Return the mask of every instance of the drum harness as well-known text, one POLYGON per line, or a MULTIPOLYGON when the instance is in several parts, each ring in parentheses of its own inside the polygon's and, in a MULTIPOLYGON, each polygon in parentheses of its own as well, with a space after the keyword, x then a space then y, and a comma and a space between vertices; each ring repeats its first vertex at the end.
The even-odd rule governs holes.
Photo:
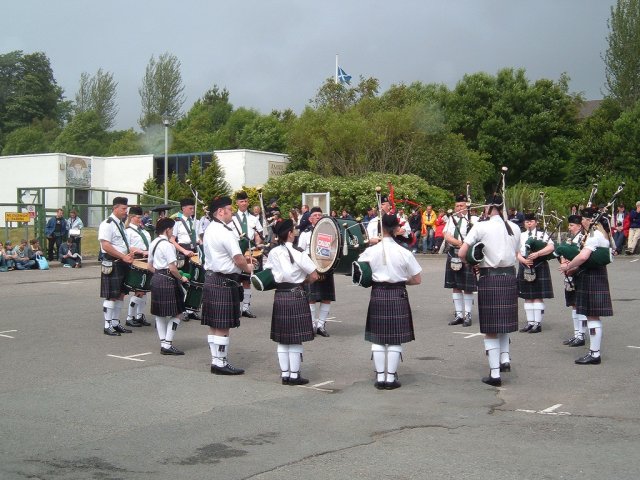
MULTIPOLYGON (((299 284, 288 282, 281 283, 276 283, 276 292, 299 293, 302 297, 306 297, 307 295, 301 284, 299 284)), ((285 243, 279 246, 281 246, 287 251, 291 265, 295 264, 293 256, 290 250, 285 243)), ((294 246, 292 247, 300 252, 303 252, 303 250, 297 247, 294 246)))
MULTIPOLYGON (((461 259, 457 255, 458 248, 452 246, 449 252, 450 262, 450 266, 451 270, 456 271, 460 271, 463 265, 461 259)), ((456 233, 459 235, 461 241, 464 241, 464 238, 459 228, 459 223, 455 220, 455 215, 451 215, 451 219, 455 227, 454 238, 456 233)))
MULTIPOLYGON (((114 257, 105 252, 104 257, 105 258, 101 263, 101 271, 106 275, 110 275, 113 270, 113 264, 118 262, 121 260, 114 257)), ((121 225, 121 222, 117 222, 116 225, 122 237, 126 247, 127 255, 130 251, 128 241, 124 230, 121 225)), ((105 221, 110 224, 115 222, 111 216, 105 221)))

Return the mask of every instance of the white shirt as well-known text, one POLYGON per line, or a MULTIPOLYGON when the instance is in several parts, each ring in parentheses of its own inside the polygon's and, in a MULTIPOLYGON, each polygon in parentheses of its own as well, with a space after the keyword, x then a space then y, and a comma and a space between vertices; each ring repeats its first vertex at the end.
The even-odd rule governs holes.
MULTIPOLYGON (((535 229, 537 230, 531 230, 532 234, 532 238, 546 242, 545 243, 554 245, 554 243, 544 231, 535 229)), ((526 243, 529 238, 529 230, 526 230, 520 234, 520 253, 523 257, 526 256, 526 243)))
POLYGON ((242 220, 243 214, 246 215, 247 221, 247 237, 250 241, 254 241, 256 231, 257 232, 262 232, 263 230, 261 225, 257 218, 251 214, 247 211, 244 212, 238 211, 232 216, 232 224, 228 225, 232 228, 234 235, 237 237, 238 241, 242 232, 242 220))
POLYGON ((198 224, 198 228, 196 231, 198 237, 203 235, 205 230, 211 222, 211 220, 205 215, 203 215, 199 220, 198 224))
POLYGON ((368 262, 372 271, 372 280, 376 282, 387 282, 394 283, 403 282, 423 271, 412 253, 408 250, 399 245, 391 237, 384 237, 382 241, 368 248, 359 256, 358 261, 363 262, 368 262), (383 263, 386 255, 386 265, 383 263))
POLYGON ((376 216, 376 217, 370 220, 367 226, 367 231, 368 237, 369 239, 379 237, 379 226, 380 216, 376 216))
MULTIPOLYGON (((448 234, 455 238, 462 241, 467 234, 470 229, 468 219, 464 216, 460 217, 454 214, 448 218, 443 231, 443 235, 448 234), (456 237, 456 222, 457 224, 459 232, 456 237)), ((519 227, 517 231, 516 233, 520 231, 519 227)))
MULTIPOLYGON (((192 240, 189 230, 189 217, 183 216, 181 212, 175 219, 175 224, 173 230, 173 234, 178 244, 191 244, 192 240)), ((192 229, 195 233, 195 238, 196 244, 198 239, 199 223, 198 219, 191 218, 192 225, 192 229)))
MULTIPOLYGON (((108 241, 115 249, 122 253, 127 253, 128 249, 122 234, 126 235, 124 225, 113 213, 107 219, 100 223, 98 234, 98 241, 104 240, 108 241), (112 220, 111 222, 107 221, 110 219, 112 220)), ((102 253, 106 253, 102 248, 101 249, 102 253)))
POLYGON ((298 247, 308 254, 310 254, 310 241, 312 233, 313 228, 308 228, 310 229, 303 231, 305 232, 301 232, 298 238, 298 247))
POLYGON ((307 254, 294 249, 291 242, 288 242, 284 245, 280 245, 274 248, 270 251, 264 266, 266 268, 271 268, 275 283, 302 283, 311 272, 315 271, 316 266, 307 254), (293 265, 291 262, 292 257, 294 261, 293 265), (288 252, 292 253, 290 257, 288 252))
POLYGON ((589 235, 585 243, 584 248, 594 251, 599 247, 610 248, 610 242, 605 237, 599 230, 593 230, 589 235))
POLYGON ((236 273, 242 272, 236 265, 233 260, 234 256, 242 254, 237 240, 227 226, 217 221, 212 221, 204 233, 203 244, 205 259, 204 269, 225 274, 236 273))
POLYGON ((510 267, 516 265, 516 254, 518 250, 520 241, 520 229, 514 222, 507 221, 511 228, 513 235, 509 235, 502 217, 496 215, 489 218, 489 220, 475 224, 466 237, 464 243, 472 246, 479 242, 484 243, 484 258, 480 264, 480 268, 487 268, 510 267))
POLYGON ((169 265, 177 262, 176 250, 173 244, 169 242, 166 236, 160 234, 150 245, 149 251, 154 253, 149 255, 147 260, 148 264, 159 270, 168 269, 169 265))
POLYGON ((151 244, 151 238, 149 233, 141 227, 130 224, 126 231, 127 236, 130 247, 135 247, 141 250, 145 251, 148 249, 147 245, 151 244), (145 235, 147 242, 146 246, 140 235, 145 235), (141 234, 138 231, 140 228, 141 234))

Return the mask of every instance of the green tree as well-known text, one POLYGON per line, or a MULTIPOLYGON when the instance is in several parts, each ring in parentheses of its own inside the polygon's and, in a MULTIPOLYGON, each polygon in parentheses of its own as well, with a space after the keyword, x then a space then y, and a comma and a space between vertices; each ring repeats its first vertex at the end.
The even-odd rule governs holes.
POLYGON ((286 124, 280 121, 274 114, 265 116, 259 116, 255 118, 249 123, 244 126, 238 137, 238 143, 241 148, 274 152, 281 152, 285 151, 286 145, 286 124))
POLYGON ((606 81, 606 87, 610 96, 619 102, 624 109, 631 109, 640 98, 640 0, 617 0, 615 7, 611 7, 611 15, 607 22, 609 33, 607 37, 608 47, 604 57, 606 81))
POLYGON ((108 148, 109 138, 107 133, 102 126, 101 121, 96 112, 92 111, 87 111, 76 115, 68 125, 64 129, 56 139, 52 146, 55 151, 59 152, 79 155, 96 156, 100 156, 105 154, 108 148))
POLYGON ((45 153, 50 151, 54 140, 59 134, 61 130, 57 123, 49 119, 43 120, 34 120, 31 125, 17 128, 6 136, 4 147, 2 150, 2 155, 14 155, 38 153, 45 153))
POLYGON ((143 153, 141 145, 141 135, 137 133, 132 129, 123 131, 109 132, 110 139, 110 144, 106 152, 106 156, 113 156, 136 155, 143 153))
POLYGON ((101 68, 92 76, 85 72, 81 73, 80 85, 75 97, 75 112, 79 113, 91 110, 96 112, 100 120, 103 129, 108 130, 113 127, 118 110, 116 102, 116 94, 117 82, 114 81, 113 74, 109 72, 104 72, 101 68))
POLYGON ((152 125, 162 125, 164 119, 169 119, 175 121, 181 117, 181 108, 185 101, 184 90, 180 68, 181 64, 177 57, 168 53, 161 54, 157 61, 153 55, 147 65, 139 93, 141 98, 142 112, 139 121, 140 126, 145 129, 152 125))

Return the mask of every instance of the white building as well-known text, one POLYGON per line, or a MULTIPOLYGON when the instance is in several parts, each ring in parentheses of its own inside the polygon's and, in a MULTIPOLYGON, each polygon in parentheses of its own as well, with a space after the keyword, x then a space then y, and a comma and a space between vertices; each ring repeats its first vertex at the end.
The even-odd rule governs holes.
MULTIPOLYGON (((27 204, 42 202, 48 211, 67 204, 66 187, 75 187, 74 198, 70 199, 73 204, 110 204, 113 197, 126 192, 142 193, 143 185, 147 179, 154 176, 162 182, 164 175, 164 156, 142 155, 115 157, 88 157, 60 153, 0 156, 0 167, 3 173, 0 177, 0 203, 17 203, 17 189, 35 189, 23 192, 21 201, 27 204), (90 193, 89 189, 101 189, 114 191, 116 193, 103 196, 101 192, 90 193), (45 189, 45 199, 37 199, 37 189, 45 189)), ((234 191, 246 186, 263 185, 270 177, 283 174, 289 159, 283 154, 250 150, 222 150, 214 152, 225 174, 225 179, 234 191)), ((211 154, 169 155, 169 175, 176 171, 181 176, 188 169, 191 159, 199 156, 210 157, 200 161, 203 166, 210 161, 211 154)), ((103 212, 101 208, 81 209, 81 217, 88 226, 96 226, 103 218, 103 212)), ((16 212, 16 207, 0 206, 0 218, 4 221, 4 212, 16 212)), ((137 200, 135 194, 127 195, 132 203, 137 200)))

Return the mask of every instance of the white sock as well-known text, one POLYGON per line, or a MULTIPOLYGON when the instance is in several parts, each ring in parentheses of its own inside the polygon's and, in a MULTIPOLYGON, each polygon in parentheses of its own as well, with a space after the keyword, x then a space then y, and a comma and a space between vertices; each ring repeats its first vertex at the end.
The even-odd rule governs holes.
POLYGON ((289 352, 289 345, 282 344, 278 343, 277 346, 277 354, 280 367, 281 371, 282 378, 289 378, 290 373, 289 352))
POLYGON ((581 321, 578 317, 578 316, 574 307, 571 311, 572 318, 574 330, 574 337, 579 338, 580 333, 581 321))
POLYGON ((289 345, 289 352, 290 378, 294 379, 298 378, 300 372, 300 368, 302 360, 303 349, 303 345, 289 345))
POLYGON ((402 347, 401 345, 387 345, 387 382, 394 382, 400 360, 401 359, 402 347))
POLYGON ((122 300, 118 300, 113 302, 114 303, 113 312, 113 317, 111 321, 112 326, 116 326, 119 325, 119 321, 121 310, 123 306, 124 302, 122 300))
POLYGON ((535 323, 534 314, 534 304, 529 302, 525 302, 524 304, 524 308, 527 321, 527 323, 531 325, 535 323))
POLYGON ((128 305, 127 320, 134 319, 137 312, 137 308, 139 300, 139 298, 134 295, 132 295, 129 301, 128 305))
POLYGON ((310 309, 311 317, 313 325, 314 330, 315 330, 317 323, 315 312, 316 312, 316 303, 310 303, 309 305, 310 309))
POLYGON ((600 352, 602 339, 602 320, 588 320, 590 346, 589 346, 592 356, 596 358, 600 356, 600 352))
POLYGON ((498 338, 493 339, 491 338, 485 338, 484 340, 485 350, 487 354, 490 369, 492 378, 500 378, 500 373, 499 369, 500 365, 500 342, 498 338))
POLYGON ((587 331, 587 319, 586 315, 578 314, 578 318, 580 326, 580 333, 582 337, 583 339, 587 331))
POLYGON ((208 335, 208 337, 211 353, 212 351, 212 364, 220 367, 224 367, 227 362, 228 348, 230 341, 229 337, 213 335, 208 335))
POLYGON ((113 317, 113 310, 114 302, 109 300, 104 300, 103 305, 104 324, 104 328, 109 328, 111 325, 111 321, 113 317))
POLYGON ((372 356, 375 370, 377 374, 376 380, 380 382, 384 382, 385 380, 386 349, 384 345, 376 344, 372 344, 371 351, 372 349, 372 356))
POLYGON ((331 303, 321 303, 320 306, 319 316, 317 324, 317 327, 320 328, 324 327, 327 318, 331 307, 331 303))
POLYGON ((462 293, 460 293, 454 292, 453 294, 452 292, 452 297, 454 305, 454 308, 456 316, 462 316, 463 311, 464 307, 464 298, 462 293))
POLYGON ((181 322, 181 321, 178 317, 174 317, 169 320, 167 327, 166 333, 166 337, 165 338, 167 342, 172 342, 174 338, 176 330, 181 322))
POLYGON ((249 310, 249 309, 251 302, 251 289, 249 288, 245 288, 244 291, 244 295, 242 303, 242 307, 243 311, 249 310))
POLYGON ((510 338, 508 333, 503 334, 498 334, 498 338, 500 347, 500 364, 510 363, 510 338))
POLYGON ((170 317, 167 317, 155 316, 156 324, 156 328, 160 341, 162 342, 166 339, 167 327, 170 317))
POLYGON ((540 323, 542 323, 544 318, 545 310, 545 305, 544 301, 538 303, 539 307, 538 306, 540 313, 540 323))
POLYGON ((465 312, 468 313, 472 313, 472 311, 474 300, 474 295, 471 293, 464 293, 463 295, 465 312))
POLYGON ((136 316, 137 319, 141 319, 144 313, 147 301, 145 296, 141 297, 138 297, 136 316))

